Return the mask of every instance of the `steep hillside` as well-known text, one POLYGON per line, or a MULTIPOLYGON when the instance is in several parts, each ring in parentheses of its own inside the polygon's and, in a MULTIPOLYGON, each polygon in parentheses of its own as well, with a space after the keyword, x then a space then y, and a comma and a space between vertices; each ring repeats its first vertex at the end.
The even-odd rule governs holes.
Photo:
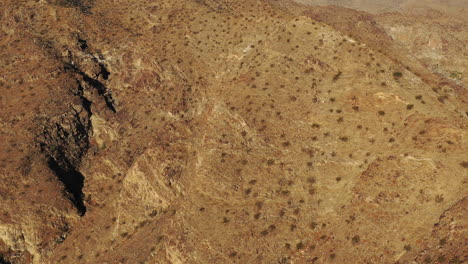
MULTIPOLYGON (((349 35, 394 59, 420 77, 434 89, 445 90, 444 86, 449 86, 456 91, 462 86, 467 86, 466 71, 466 58, 467 54, 466 41, 468 21, 465 15, 468 5, 467 1, 446 1, 442 4, 438 1, 425 0, 403 1, 399 4, 391 1, 384 4, 377 1, 324 1, 306 0, 295 2, 308 3, 307 7, 288 1, 275 1, 278 5, 283 6, 297 14, 302 14, 332 26, 343 33, 349 35), (355 10, 345 7, 350 7, 368 11, 372 10, 371 6, 383 7, 387 5, 394 7, 387 12, 378 11, 382 14, 373 14, 355 10)), ((463 97, 464 91, 458 94, 463 97)))
POLYGON ((435 73, 445 77, 456 83, 465 87, 468 85, 468 78, 466 78, 468 65, 466 59, 468 52, 466 45, 468 41, 467 26, 468 28, 468 20, 462 18, 466 16, 454 16, 450 13, 446 13, 426 8, 412 9, 411 12, 382 14, 376 18, 378 22, 392 38, 403 46, 407 47, 414 56, 428 69, 435 73))
MULTIPOLYGON (((445 82, 427 70, 427 76, 407 65, 418 64, 406 52, 394 57, 393 45, 399 45, 381 27, 363 26, 371 36, 381 36, 390 48, 382 48, 343 26, 339 27, 317 17, 310 9, 299 7, 289 8, 274 1, 232 0, 167 0, 159 1, 87 0, 19 1, 7 0, 0 17, 0 103, 0 198, 0 263, 242 263, 462 263, 466 255, 464 244, 466 220, 467 130, 466 88, 445 82)), ((371 21, 363 14, 363 21, 371 21)))

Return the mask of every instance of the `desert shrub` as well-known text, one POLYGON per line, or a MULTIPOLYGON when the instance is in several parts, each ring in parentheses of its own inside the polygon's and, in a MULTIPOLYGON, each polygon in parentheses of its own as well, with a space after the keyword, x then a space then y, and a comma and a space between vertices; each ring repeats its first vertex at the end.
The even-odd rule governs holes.
POLYGON ((354 237, 353 235, 352 242, 354 244, 358 244, 360 241, 360 236, 359 235, 355 235, 354 237))
POLYGON ((401 72, 394 72, 393 75, 394 78, 397 79, 401 78, 403 75, 401 72))

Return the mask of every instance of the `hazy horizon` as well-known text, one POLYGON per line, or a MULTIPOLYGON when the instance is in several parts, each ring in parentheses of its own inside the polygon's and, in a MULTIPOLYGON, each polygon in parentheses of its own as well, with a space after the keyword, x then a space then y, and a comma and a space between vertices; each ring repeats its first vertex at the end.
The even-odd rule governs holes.
MULTIPOLYGON (((342 6, 363 11, 374 13, 379 13, 399 11, 406 10, 410 9, 414 7, 428 7, 448 11, 447 9, 460 8, 468 8, 468 0, 395 0, 391 1, 381 0, 292 0, 301 4, 314 5, 335 5, 342 6)), ((461 12, 455 9, 450 11, 461 12)))

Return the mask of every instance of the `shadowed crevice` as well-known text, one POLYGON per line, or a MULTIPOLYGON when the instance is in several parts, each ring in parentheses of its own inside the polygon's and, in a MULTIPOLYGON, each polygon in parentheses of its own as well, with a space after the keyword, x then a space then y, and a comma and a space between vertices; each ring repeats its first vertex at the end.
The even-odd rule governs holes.
POLYGON ((86 212, 86 207, 84 204, 84 195, 83 191, 84 181, 84 177, 79 170, 83 158, 86 154, 89 148, 89 138, 92 131, 92 125, 90 119, 92 115, 91 108, 92 102, 87 99, 83 96, 83 88, 78 81, 71 94, 79 98, 81 105, 81 109, 77 105, 68 112, 65 112, 61 115, 45 119, 39 122, 43 128, 42 132, 38 135, 37 140, 42 151, 45 155, 46 161, 48 166, 57 177, 64 187, 64 194, 73 204, 82 217, 86 212))
POLYGON ((66 195, 74 205, 77 209, 80 215, 83 216, 86 212, 86 207, 84 204, 84 195, 82 190, 84 185, 84 176, 70 164, 68 160, 65 157, 61 165, 52 158, 49 158, 48 163, 49 168, 54 172, 59 180, 63 183, 65 190, 66 195))
MULTIPOLYGON (((65 65, 65 69, 69 71, 74 72, 80 75, 83 79, 84 83, 95 89, 98 93, 104 100, 107 106, 112 112, 116 113, 115 102, 114 98, 113 98, 111 90, 102 83, 102 82, 95 78, 93 78, 84 72, 74 65, 67 63, 65 65)), ((103 79, 106 80, 108 79, 110 74, 111 74, 103 64, 99 64, 100 68, 100 72, 99 72, 98 76, 102 76, 103 79)))
POLYGON ((82 72, 78 72, 83 78, 86 83, 96 89, 100 95, 104 98, 106 105, 111 111, 115 113, 116 111, 114 104, 115 104, 111 94, 105 85, 99 81, 93 78, 82 72))
POLYGON ((11 264, 11 262, 10 262, 5 259, 4 258, 0 253, 0 264, 11 264))

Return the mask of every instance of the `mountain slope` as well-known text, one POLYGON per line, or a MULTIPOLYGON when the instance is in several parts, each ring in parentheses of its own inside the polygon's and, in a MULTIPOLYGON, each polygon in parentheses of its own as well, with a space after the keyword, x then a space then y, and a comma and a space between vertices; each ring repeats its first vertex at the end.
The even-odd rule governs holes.
POLYGON ((1 189, 19 193, 34 178, 33 190, 0 207, 0 250, 5 260, 14 263, 383 263, 425 261, 424 251, 438 258, 435 240, 446 239, 441 251, 448 260, 463 260, 463 249, 452 251, 445 249, 463 240, 460 228, 446 232, 447 226, 463 227, 464 182, 466 175, 466 107, 463 87, 457 92, 446 91, 443 101, 432 85, 405 68, 398 60, 326 24, 281 8, 268 1, 119 1, 73 1, 7 2, 2 24, 3 66, 0 70, 2 90, 2 138, 24 141, 30 152, 4 147, 1 189), (12 150, 23 165, 6 165, 12 150), (19 175, 27 163, 38 176, 19 175), (26 105, 30 96, 38 106, 33 113, 26 105), (31 90, 20 93, 22 86, 38 87, 33 96, 31 90), (9 126, 16 115, 22 116, 17 127, 9 126), (445 214, 461 219, 447 224, 445 214), (45 196, 35 186, 42 186, 47 194, 43 201, 35 200, 45 196), (38 209, 50 213, 41 218, 38 209), (60 224, 49 224, 54 219, 61 219, 60 224), (38 59, 25 61, 35 53, 38 59))

